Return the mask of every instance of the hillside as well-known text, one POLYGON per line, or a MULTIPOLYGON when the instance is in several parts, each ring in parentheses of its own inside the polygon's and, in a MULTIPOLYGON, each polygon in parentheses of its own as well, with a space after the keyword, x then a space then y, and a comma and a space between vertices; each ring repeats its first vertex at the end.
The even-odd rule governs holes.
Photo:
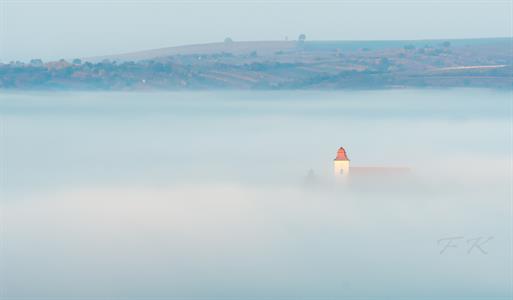
POLYGON ((278 51, 285 51, 293 49, 296 45, 296 42, 292 41, 244 41, 240 42, 231 42, 213 43, 189 45, 156 49, 113 55, 84 58, 83 61, 96 62, 100 62, 104 60, 108 60, 121 62, 126 61, 140 61, 178 55, 191 55, 198 54, 209 55, 217 53, 230 53, 236 55, 243 55, 256 51, 262 55, 270 55, 278 51))
POLYGON ((351 89, 429 87, 480 87, 509 89, 513 87, 512 38, 491 39, 396 41, 323 41, 301 42, 294 41, 230 42, 184 46, 91 58, 82 60, 49 62, 13 63, 0 65, 0 89, 43 89, 120 90, 185 89, 351 89))

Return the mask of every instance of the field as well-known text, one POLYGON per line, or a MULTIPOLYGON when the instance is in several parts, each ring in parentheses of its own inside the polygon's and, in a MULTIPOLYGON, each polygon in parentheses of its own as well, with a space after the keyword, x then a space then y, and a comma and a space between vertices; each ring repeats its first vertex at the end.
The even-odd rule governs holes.
POLYGON ((34 60, 29 63, 16 62, 0 65, 0 88, 7 89, 119 90, 239 89, 344 89, 478 87, 509 89, 513 86, 513 58, 511 53, 512 39, 507 38, 456 40, 388 41, 305 41, 227 42, 166 48, 101 57, 45 62, 34 60))

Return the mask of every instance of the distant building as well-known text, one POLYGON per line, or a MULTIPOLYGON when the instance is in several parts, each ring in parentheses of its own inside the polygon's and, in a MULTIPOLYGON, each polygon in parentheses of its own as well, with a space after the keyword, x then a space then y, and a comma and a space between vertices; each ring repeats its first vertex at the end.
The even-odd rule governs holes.
POLYGON ((411 173, 410 168, 404 167, 384 167, 370 166, 358 167, 350 166, 350 161, 344 148, 340 147, 337 152, 337 155, 333 162, 334 176, 340 179, 351 177, 351 178, 363 176, 368 177, 385 177, 389 178, 390 176, 403 175, 411 173))
POLYGON ((44 65, 49 69, 63 69, 71 66, 71 64, 65 60, 63 59, 62 59, 58 61, 48 62, 44 65))
POLYGON ((350 162, 347 156, 347 154, 344 148, 340 147, 337 153, 337 155, 333 162, 334 168, 334 173, 335 177, 345 177, 349 175, 350 169, 350 162))

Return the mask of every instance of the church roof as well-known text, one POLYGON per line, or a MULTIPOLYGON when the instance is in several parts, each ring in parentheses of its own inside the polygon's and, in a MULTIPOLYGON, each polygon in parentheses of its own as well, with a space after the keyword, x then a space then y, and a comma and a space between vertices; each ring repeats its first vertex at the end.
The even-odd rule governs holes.
POLYGON ((390 175, 409 174, 411 173, 411 169, 407 167, 352 167, 351 166, 350 171, 352 175, 390 175))
POLYGON ((340 147, 337 153, 337 155, 335 159, 335 161, 349 161, 349 160, 346 153, 345 149, 342 147, 340 147))

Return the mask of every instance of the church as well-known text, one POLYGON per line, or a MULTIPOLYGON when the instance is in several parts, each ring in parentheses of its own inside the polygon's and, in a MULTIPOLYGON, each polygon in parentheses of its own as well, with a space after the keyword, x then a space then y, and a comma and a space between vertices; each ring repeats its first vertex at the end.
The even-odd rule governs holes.
POLYGON ((407 175, 411 173, 410 168, 404 167, 389 167, 367 166, 351 166, 346 150, 342 147, 340 147, 337 152, 337 155, 333 162, 333 166, 334 174, 335 178, 340 179, 344 179, 358 177, 372 177, 377 178, 381 177, 386 178, 394 177, 402 175, 407 175))

